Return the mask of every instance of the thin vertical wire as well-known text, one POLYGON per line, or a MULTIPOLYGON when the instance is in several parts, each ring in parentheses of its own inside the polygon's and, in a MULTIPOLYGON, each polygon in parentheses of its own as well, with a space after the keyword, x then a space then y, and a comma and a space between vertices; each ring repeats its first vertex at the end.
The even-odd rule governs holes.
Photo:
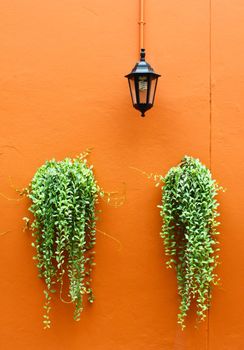
POLYGON ((210 170, 212 170, 212 0, 209 0, 209 158, 210 170))
MULTIPOLYGON (((210 172, 212 169, 212 0, 209 0, 209 164, 210 172)), ((210 308, 208 308, 207 327, 207 350, 209 350, 210 346, 210 308)), ((210 289, 209 291, 209 298, 210 296, 210 289)))

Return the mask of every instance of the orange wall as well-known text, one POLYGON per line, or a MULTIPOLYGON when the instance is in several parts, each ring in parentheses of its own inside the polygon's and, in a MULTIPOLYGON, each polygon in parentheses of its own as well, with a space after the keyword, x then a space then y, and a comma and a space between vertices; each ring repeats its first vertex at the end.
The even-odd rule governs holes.
POLYGON ((0 272, 1 278, 0 317, 1 349, 8 350, 46 349, 125 350, 163 349, 168 350, 243 350, 243 258, 243 186, 244 168, 243 164, 244 60, 243 36, 244 32, 244 6, 242 0, 212 0, 212 10, 207 0, 166 1, 152 0, 146 5, 146 44, 148 61, 163 75, 159 83, 155 106, 143 120, 131 106, 127 83, 123 76, 130 70, 137 59, 138 47, 138 1, 86 0, 1 0, 0 5, 0 72, 1 99, 0 108, 1 122, 0 145, 0 192, 12 198, 16 195, 10 185, 20 188, 27 185, 38 167, 47 159, 74 156, 88 147, 95 147, 89 160, 94 164, 96 175, 101 186, 110 191, 122 188, 122 182, 126 182, 126 203, 116 210, 102 202, 98 228, 120 240, 122 247, 98 232, 97 237, 97 265, 94 275, 95 305, 86 308, 79 324, 72 320, 72 307, 59 302, 58 298, 54 301, 52 316, 53 323, 50 331, 42 331, 43 283, 38 278, 32 257, 33 253, 30 234, 22 231, 22 217, 27 215, 28 200, 17 202, 0 198, 0 232, 9 231, 0 237, 0 272), (221 207, 221 265, 218 270, 223 284, 214 290, 213 304, 207 322, 194 329, 194 315, 190 316, 187 329, 183 334, 176 324, 178 303, 174 270, 166 270, 162 241, 159 235, 161 222, 157 205, 160 201, 160 190, 130 167, 136 167, 146 171, 163 174, 185 154, 199 157, 205 164, 210 165, 210 155, 214 177, 228 190, 220 195, 221 207), (210 107, 210 69, 212 73, 212 103, 210 107), (210 51, 210 21, 212 47, 210 51))

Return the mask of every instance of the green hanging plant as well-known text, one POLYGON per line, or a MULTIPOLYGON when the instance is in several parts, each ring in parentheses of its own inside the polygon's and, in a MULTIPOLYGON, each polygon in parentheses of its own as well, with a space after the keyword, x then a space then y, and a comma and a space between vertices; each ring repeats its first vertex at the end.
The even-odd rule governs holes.
POLYGON ((222 188, 217 185, 216 181, 212 179, 211 172, 197 159, 187 156, 186 155, 178 166, 171 168, 165 177, 154 176, 154 179, 159 183, 163 180, 162 193, 162 202, 160 215, 162 216, 163 220, 161 235, 164 241, 165 252, 168 257, 167 265, 169 268, 174 267, 177 273, 178 291, 181 300, 178 317, 178 322, 184 330, 186 317, 194 298, 196 302, 198 319, 200 322, 206 318, 206 312, 210 306, 211 292, 212 286, 218 284, 218 278, 214 271, 218 263, 218 258, 217 251, 219 251, 218 244, 216 237, 219 233, 215 228, 219 225, 217 218, 219 215, 217 211, 218 204, 215 198, 218 192, 222 188))
MULTIPOLYGON (((50 160, 38 169, 26 191, 26 195, 31 199, 32 203, 29 209, 34 216, 34 220, 30 226, 34 240, 32 244, 36 251, 35 257, 40 277, 44 279, 46 287, 44 291, 45 297, 44 328, 50 328, 51 295, 59 288, 61 299, 64 279, 68 277, 69 283, 69 295, 70 301, 75 304, 74 319, 79 320, 83 305, 83 300, 86 295, 91 303, 94 299, 91 286, 91 274, 94 263, 94 252, 97 214, 95 209, 99 194, 103 195, 96 182, 92 168, 87 162, 83 154, 79 157, 72 159, 67 158, 62 161, 50 160)), ((24 219, 29 225, 29 218, 24 219)))

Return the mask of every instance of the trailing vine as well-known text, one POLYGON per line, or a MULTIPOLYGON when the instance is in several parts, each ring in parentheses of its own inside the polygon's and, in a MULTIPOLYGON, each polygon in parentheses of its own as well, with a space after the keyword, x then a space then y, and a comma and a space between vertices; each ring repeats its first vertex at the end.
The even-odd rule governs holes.
POLYGON ((94 248, 96 240, 96 225, 97 215, 95 209, 99 194, 102 194, 94 177, 92 166, 87 165, 86 154, 73 159, 67 158, 62 161, 50 160, 38 169, 26 191, 27 196, 31 199, 32 203, 29 209, 34 216, 34 220, 30 225, 30 219, 24 219, 33 232, 34 241, 32 244, 36 251, 34 258, 37 262, 39 277, 43 278, 46 286, 44 292, 45 297, 44 312, 44 328, 50 328, 50 315, 52 294, 59 290, 61 298, 64 278, 68 277, 70 302, 74 303, 75 307, 74 314, 74 319, 79 320, 83 307, 83 300, 86 295, 91 304, 94 299, 91 284, 91 274, 94 263, 94 248))
POLYGON ((216 228, 219 224, 217 218, 219 215, 217 211, 218 203, 215 198, 218 192, 222 188, 217 185, 216 181, 212 179, 211 172, 197 159, 187 156, 186 155, 178 166, 171 168, 165 177, 159 177, 153 178, 160 183, 163 181, 162 192, 162 202, 160 214, 163 219, 163 223, 161 235, 164 241, 165 252, 168 257, 167 265, 169 268, 174 267, 177 273, 178 291, 181 300, 178 317, 178 322, 184 330, 185 326, 185 319, 192 303, 194 298, 197 306, 197 318, 200 322, 206 318, 206 312, 210 306, 211 292, 212 286, 218 284, 218 278, 214 270, 218 264, 217 246, 219 242, 217 241, 216 237, 219 233, 216 228))

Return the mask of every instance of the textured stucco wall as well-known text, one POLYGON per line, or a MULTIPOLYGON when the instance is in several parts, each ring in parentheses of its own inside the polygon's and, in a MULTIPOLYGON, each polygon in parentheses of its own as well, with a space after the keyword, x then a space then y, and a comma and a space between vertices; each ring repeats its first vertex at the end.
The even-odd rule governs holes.
POLYGON ((162 76, 159 82, 155 106, 144 119, 132 108, 127 83, 123 77, 132 67, 137 59, 138 47, 138 1, 86 0, 1 0, 0 5, 0 78, 1 99, 0 108, 0 193, 12 198, 16 195, 11 185, 20 188, 27 185, 38 167, 47 159, 74 156, 88 147, 95 147, 89 161, 94 164, 96 175, 102 187, 109 191, 123 188, 122 183, 126 182, 126 203, 116 210, 102 202, 98 228, 121 241, 121 248, 112 240, 97 232, 96 265, 93 285, 96 298, 94 305, 86 308, 79 324, 72 320, 72 307, 54 300, 52 316, 53 323, 50 331, 42 331, 43 283, 38 279, 32 256, 31 235, 22 231, 23 223, 21 218, 27 214, 28 200, 10 201, 0 196, 0 232, 8 232, 0 236, 0 335, 1 350, 47 349, 126 350, 162 349, 167 350, 243 350, 243 219, 243 132, 244 50, 243 46, 244 24, 244 5, 242 0, 207 0, 166 1, 152 0, 146 4, 146 46, 148 60, 162 76), (171 166, 178 163, 184 154, 198 157, 206 164, 211 165, 214 176, 228 191, 219 197, 221 204, 221 265, 218 270, 223 285, 215 289, 208 321, 194 329, 194 315, 190 316, 187 329, 183 334, 176 324, 178 302, 175 273, 166 269, 162 242, 159 236, 161 222, 157 205, 160 200, 160 191, 149 181, 130 167, 136 167, 145 171, 164 174, 171 166))

